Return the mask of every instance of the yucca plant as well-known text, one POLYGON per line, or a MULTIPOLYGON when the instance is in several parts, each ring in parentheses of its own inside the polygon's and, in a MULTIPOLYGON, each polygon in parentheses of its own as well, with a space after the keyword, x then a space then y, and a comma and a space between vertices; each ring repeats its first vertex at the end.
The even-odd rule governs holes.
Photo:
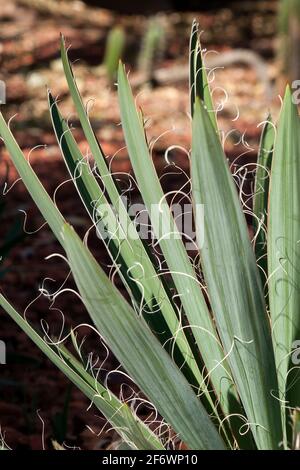
POLYGON ((0 296, 1 306, 53 362, 98 408, 120 435, 126 445, 134 449, 162 449, 172 447, 175 440, 182 441, 191 449, 289 449, 295 440, 292 434, 294 412, 300 404, 298 372, 291 360, 294 341, 300 337, 299 294, 300 133, 297 109, 287 88, 275 139, 273 125, 269 120, 262 134, 254 198, 254 221, 256 249, 252 246, 237 189, 226 160, 219 136, 205 69, 203 65, 196 23, 193 23, 190 43, 190 84, 192 125, 191 174, 195 224, 200 250, 199 265, 204 281, 197 276, 161 187, 146 139, 142 114, 136 107, 123 65, 118 69, 118 92, 124 136, 138 188, 151 218, 152 227, 172 280, 172 288, 165 280, 150 251, 138 235, 136 225, 130 217, 90 123, 68 60, 64 40, 61 40, 61 54, 66 80, 95 164, 95 172, 81 153, 50 92, 48 96, 53 127, 65 162, 83 203, 105 245, 131 299, 127 302, 97 262, 87 246, 66 221, 45 190, 20 149, 4 119, 0 115, 0 134, 24 183, 64 250, 81 298, 95 326, 125 370, 145 396, 127 400, 113 394, 98 378, 97 372, 83 358, 77 345, 75 335, 71 334, 78 357, 71 354, 64 345, 44 337, 23 318, 4 297, 0 296), (141 399, 155 410, 150 419, 142 420, 137 410, 141 399), (204 221, 198 212, 199 204, 205 206, 204 221))

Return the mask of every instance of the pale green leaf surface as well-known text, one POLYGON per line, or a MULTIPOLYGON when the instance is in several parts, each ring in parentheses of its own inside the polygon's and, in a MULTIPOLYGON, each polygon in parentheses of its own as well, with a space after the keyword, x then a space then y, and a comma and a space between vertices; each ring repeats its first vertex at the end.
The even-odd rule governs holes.
MULTIPOLYGON (((268 323, 260 278, 248 234, 245 218, 242 212, 236 189, 219 140, 206 110, 200 101, 196 100, 193 124, 192 151, 192 190, 195 204, 205 204, 204 225, 204 243, 201 252, 201 260, 210 299, 218 328, 238 390, 258 448, 263 449, 277 448, 282 438, 279 402, 271 395, 277 388, 276 372, 272 347, 270 327, 268 323)), ((196 217, 196 231, 203 231, 196 217)))
POLYGON ((193 116, 196 97, 200 98, 205 104, 212 122, 216 130, 218 130, 216 115, 214 108, 212 97, 209 86, 207 72, 204 62, 199 35, 199 28, 198 24, 194 19, 192 26, 190 38, 189 53, 189 84, 191 108, 191 116, 193 116))
MULTIPOLYGON (((178 359, 180 366, 184 363, 186 369, 187 365, 194 376, 193 382, 199 386, 203 381, 201 374, 184 332, 180 327, 179 321, 168 294, 149 257, 133 223, 125 212, 122 200, 113 210, 103 191, 100 187, 95 177, 80 151, 71 131, 59 112, 58 107, 49 93, 50 112, 56 136, 67 167, 83 202, 92 220, 98 226, 98 232, 101 236, 105 233, 104 241, 115 265, 120 266, 120 274, 128 291, 135 299, 136 309, 143 311, 147 320, 167 347, 172 350, 171 344, 175 341, 181 355, 178 359), (169 329, 172 339, 164 333, 166 329, 165 323, 169 329), (164 322, 160 322, 159 313, 163 314, 164 322), (115 215, 119 214, 119 221, 115 215)), ((210 396, 206 394, 207 398, 211 402, 210 396)))
POLYGON ((111 282, 97 263, 89 251, 83 244, 71 227, 65 225, 63 235, 65 239, 66 250, 71 269, 82 299, 95 325, 125 369, 156 407, 159 411, 191 449, 224 449, 224 444, 216 429, 210 420, 201 403, 182 374, 150 330, 142 317, 137 317, 130 306, 111 282))
POLYGON ((267 225, 268 206, 269 196, 269 185, 275 135, 276 130, 270 116, 269 116, 263 127, 258 154, 256 175, 255 176, 255 182, 253 208, 254 217, 253 218, 253 227, 256 235, 255 246, 255 252, 258 266, 260 267, 260 272, 263 284, 265 284, 267 279, 267 237, 266 233, 267 225))
MULTIPOLYGON (((44 189, 31 167, 25 159, 23 154, 15 141, 1 114, 0 119, 0 132, 11 155, 11 157, 19 173, 38 207, 64 248, 64 238, 62 238, 62 229, 65 222, 59 211, 54 205, 51 199, 44 189)), ((200 410, 202 410, 202 406, 193 391, 189 388, 193 400, 199 403, 200 410)), ((137 317, 132 310, 132 320, 133 322, 137 321, 137 317)), ((100 310, 107 306, 107 302, 103 304, 99 305, 100 310)), ((168 355, 170 363, 175 370, 177 369, 168 355)), ((147 330, 147 336, 151 335, 150 330, 147 330)), ((191 442, 203 442, 196 439, 195 441, 191 440, 191 442)), ((213 424, 210 424, 210 428, 214 430, 213 424)), ((219 438, 218 443, 222 442, 221 438, 219 438)), ((145 374, 147 375, 146 369, 143 369, 145 374)), ((186 381, 185 387, 189 387, 186 381)), ((214 440, 211 445, 214 446, 214 440)), ((122 301, 124 304, 124 299, 122 301)))
POLYGON ((120 63, 118 77, 118 87, 122 124, 129 155, 138 185, 145 204, 150 215, 153 228, 171 274, 185 312, 191 326, 197 344, 209 374, 212 383, 224 411, 227 415, 230 409, 229 399, 235 392, 230 375, 219 340, 194 270, 191 264, 176 225, 166 201, 150 154, 131 90, 122 64, 120 63))
POLYGON ((293 342, 300 339, 300 317, 299 313, 300 297, 300 149, 300 128, 297 107, 292 101, 291 90, 287 88, 278 126, 271 173, 270 200, 268 236, 269 298, 272 324, 273 340, 278 374, 280 398, 282 400, 288 399, 292 401, 283 405, 283 416, 285 410, 284 405, 300 406, 300 392, 299 373, 297 383, 289 390, 288 397, 285 396, 286 390, 286 383, 293 342))

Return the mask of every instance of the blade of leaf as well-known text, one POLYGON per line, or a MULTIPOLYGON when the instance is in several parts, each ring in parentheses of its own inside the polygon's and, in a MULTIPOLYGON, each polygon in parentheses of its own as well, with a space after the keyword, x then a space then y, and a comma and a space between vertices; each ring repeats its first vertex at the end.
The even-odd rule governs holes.
MULTIPOLYGON (((277 383, 270 329, 268 323, 260 279, 249 237, 245 218, 242 212, 237 192, 220 143, 208 114, 201 102, 196 100, 193 124, 192 151, 192 183, 194 204, 205 204, 204 231, 204 241, 201 253, 201 262, 213 310, 221 339, 244 407, 256 442, 259 449, 267 449, 278 448, 282 438, 281 422, 278 400, 272 397, 272 392, 277 389, 277 383)), ((196 217, 196 232, 202 233, 203 229, 196 217)))
MULTIPOLYGON (((0 133, 10 153, 12 160, 32 197, 45 219, 49 224, 61 245, 64 247, 64 241, 61 235, 63 226, 65 222, 63 217, 45 190, 31 167, 25 158, 22 152, 5 122, 1 113, 0 114, 0 133)), ((203 388, 208 401, 211 405, 212 409, 215 411, 214 406, 204 386, 203 388)))
POLYGON ((195 62, 196 50, 198 39, 198 24, 194 18, 192 26, 190 37, 189 52, 189 79, 190 101, 190 111, 192 116, 194 111, 194 106, 196 94, 195 89, 195 62))
POLYGON ((189 50, 190 64, 189 66, 190 70, 190 76, 189 80, 190 88, 191 112, 191 116, 193 116, 196 97, 200 98, 205 104, 209 113, 209 115, 216 130, 218 132, 218 127, 211 94, 209 86, 206 68, 203 59, 202 50, 199 35, 199 28, 198 23, 194 19, 192 26, 190 38, 190 46, 189 50))
MULTIPOLYGON (((139 265, 143 266, 145 283, 144 281, 145 295, 150 290, 150 302, 154 297, 155 305, 160 305, 163 316, 171 332, 176 339, 176 343, 193 375, 203 390, 209 402, 211 402, 194 357, 191 353, 189 345, 186 343, 185 332, 180 326, 172 305, 170 303, 170 298, 153 267, 153 265, 140 239, 136 234, 136 230, 131 221, 112 176, 108 170, 105 157, 98 141, 94 133, 89 120, 78 89, 73 74, 68 58, 64 40, 62 36, 61 41, 61 56, 66 79, 82 128, 91 150, 93 156, 111 202, 118 215, 119 220, 125 224, 124 230, 130 228, 134 234, 130 242, 133 254, 139 257, 136 264, 136 259, 128 265, 132 268, 136 265, 139 272, 139 265)), ((139 115, 141 126, 143 119, 139 115)), ((140 271, 136 277, 140 278, 140 271)), ((134 275, 133 270, 130 275, 134 275)))
MULTIPOLYGON (((151 333, 143 319, 138 318, 121 295, 110 282, 90 254, 84 247, 73 231, 71 238, 76 244, 80 243, 80 251, 71 255, 75 257, 76 271, 79 267, 79 279, 83 276, 84 288, 86 283, 85 271, 91 264, 84 264, 84 270, 76 264, 81 262, 84 253, 98 274, 102 274, 105 284, 95 282, 95 271, 92 275, 93 287, 97 292, 97 296, 92 295, 90 299, 94 305, 94 299, 99 299, 99 287, 113 289, 114 296, 110 290, 108 297, 100 296, 102 303, 97 305, 95 312, 106 313, 104 320, 103 330, 108 332, 109 337, 113 336, 113 342, 117 341, 116 350, 124 346, 123 339, 128 338, 125 348, 121 349, 120 359, 123 364, 132 343, 135 354, 134 361, 129 370, 137 371, 140 378, 140 385, 147 384, 145 391, 160 410, 161 406, 164 414, 175 430, 179 429, 182 436, 191 448, 224 448, 224 443, 213 425, 200 402, 190 387, 187 381, 157 340, 151 333), (116 305, 120 308, 123 315, 111 319, 116 323, 114 328, 110 331, 110 322, 106 323, 106 317, 116 305), (128 320, 120 339, 116 332, 124 319, 129 320, 129 324, 134 330, 128 329, 128 320), (164 363, 163 367, 156 370, 152 365, 152 360, 164 363), (140 364, 141 351, 147 352, 146 361, 140 364), (142 349, 136 348, 140 341, 139 331, 142 339, 142 349), (162 376, 165 380, 164 371, 168 379, 158 385, 162 376), (150 347, 144 349, 145 341, 150 343, 150 347), (107 311, 103 312, 103 305, 108 307, 107 311), (153 373, 157 382, 149 379, 149 375, 153 380, 153 373), (127 316, 123 318, 125 308, 127 316), (137 336, 132 335, 133 330, 137 336), (163 401, 159 400, 162 395, 163 401), (117 304, 113 302, 118 299, 117 304), (158 391, 161 386, 161 393, 158 391)), ((62 230, 66 225, 63 218, 21 152, 1 114, 0 117, 0 131, 17 169, 40 210, 64 248, 66 235, 62 230)), ((94 311, 88 310, 93 319, 94 311)), ((6 306, 2 298, 2 306, 6 306)))
POLYGON ((52 362, 56 366, 90 399, 99 410, 111 423, 123 439, 133 444, 136 448, 145 450, 152 449, 163 449, 162 445, 158 439, 138 417, 134 415, 130 407, 126 404, 122 402, 102 385, 86 372, 82 365, 64 348, 59 349, 63 354, 64 360, 54 350, 50 345, 46 343, 40 335, 29 324, 9 303, 0 293, 0 305, 27 335, 52 362))
POLYGON ((118 87, 121 116, 125 139, 135 176, 150 217, 154 231, 170 271, 185 312, 191 326, 197 344, 209 374, 212 383, 225 414, 229 414, 230 404, 230 396, 235 394, 222 349, 194 270, 191 264, 169 207, 164 201, 164 195, 150 155, 144 133, 124 68, 120 63, 118 77, 118 87))
MULTIPOLYGON (((63 217, 45 190, 23 154, 6 124, 1 113, 0 114, 0 133, 10 154, 16 168, 33 199, 59 241, 64 248, 64 239, 62 236, 62 230, 65 222, 63 217)), ((1 301, 2 306, 12 315, 12 310, 8 310, 8 305, 4 298, 1 301)), ((24 327, 20 318, 15 316, 14 318, 20 326, 24 327)))
MULTIPOLYGON (((147 321, 162 343, 172 352, 174 358, 194 385, 198 386, 203 383, 203 379, 184 332, 180 327, 180 323, 169 296, 154 267, 138 234, 134 224, 126 213, 124 222, 124 213, 121 200, 114 212, 104 193, 83 157, 67 124, 60 114, 57 104, 49 92, 49 101, 51 117, 59 146, 68 169, 83 202, 93 222, 97 224, 103 224, 102 216, 105 211, 105 224, 102 228, 108 236, 104 241, 115 265, 120 266, 119 271, 129 294, 134 296, 136 308, 141 310, 147 321), (116 216, 116 212, 125 225, 125 231, 116 216), (141 303, 147 304, 141 309, 141 303), (175 348, 173 344, 176 337, 175 348), (137 282, 133 281, 136 276, 137 282)), ((210 403, 211 408, 215 409, 213 403, 206 390, 206 396, 210 403)))
POLYGON ((300 131, 299 118, 296 104, 293 104, 290 88, 287 87, 278 127, 273 159, 271 175, 268 237, 269 296, 274 348, 276 360, 279 385, 279 400, 288 400, 290 403, 283 403, 282 409, 284 424, 285 418, 286 406, 300 406, 300 394, 299 371, 297 380, 291 385, 296 378, 294 373, 289 374, 289 383, 286 390, 286 384, 293 342, 300 339, 300 318, 299 314, 300 296, 300 280, 299 276, 300 268, 300 164, 300 131))
POLYGON ((83 244, 72 228, 66 224, 63 233, 65 240, 66 251, 71 269, 82 299, 94 323, 116 356, 130 375, 159 411, 191 449, 224 449, 224 443, 209 418, 202 405, 184 377, 150 330, 142 317, 136 317, 132 309, 117 289, 109 280, 89 251, 83 244))
POLYGON ((258 154, 254 193, 253 210, 254 215, 253 220, 253 227, 256 234, 255 247, 256 260, 259 267, 263 285, 265 285, 267 278, 267 237, 266 233, 269 195, 269 184, 275 136, 275 128, 269 115, 264 125, 262 132, 258 154))

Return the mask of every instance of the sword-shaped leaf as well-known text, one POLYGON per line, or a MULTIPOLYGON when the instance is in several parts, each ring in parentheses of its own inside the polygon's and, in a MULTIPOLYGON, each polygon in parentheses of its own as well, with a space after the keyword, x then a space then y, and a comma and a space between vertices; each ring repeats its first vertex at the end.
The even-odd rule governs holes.
POLYGON ((120 62, 118 77, 118 88, 122 125, 129 155, 136 178, 145 204, 151 219, 152 226, 166 261, 197 344, 215 391, 225 414, 230 413, 230 399, 235 393, 231 378, 218 337, 195 273, 187 254, 180 234, 166 201, 149 151, 144 132, 123 65, 120 62))
POLYGON ((273 339, 279 384, 279 397, 283 402, 282 410, 285 423, 285 406, 300 406, 300 383, 299 370, 289 375, 289 379, 287 384, 289 366, 294 341, 299 340, 300 336, 300 317, 299 313, 300 297, 300 128, 297 107, 292 101, 291 93, 288 86, 285 94, 283 106, 280 117, 274 151, 271 175, 269 221, 268 234, 269 299, 272 324, 273 339))
POLYGON ((119 359, 126 370, 151 401, 157 409, 191 449, 224 449, 224 444, 216 429, 210 420, 203 406, 180 371, 155 337, 150 331, 143 317, 137 317, 132 309, 117 289, 110 281, 87 248, 83 244, 72 228, 66 224, 63 233, 68 260, 81 297, 95 325, 115 355, 119 359))
POLYGON ((194 19, 192 26, 190 38, 189 53, 189 83, 190 91, 191 113, 193 117, 196 96, 197 97, 202 100, 206 106, 215 129, 218 130, 216 116, 208 81, 207 71, 204 63, 199 34, 199 28, 198 24, 194 19))
POLYGON ((253 227, 256 234, 255 247, 255 251, 258 267, 259 265, 263 286, 267 280, 267 221, 268 213, 269 191, 269 186, 271 167, 275 136, 275 127, 271 120, 270 115, 263 127, 258 154, 254 193, 253 210, 254 214, 253 221, 253 227))
MULTIPOLYGON (((279 404, 272 394, 277 387, 276 372, 271 337, 271 333, 267 318, 261 282, 254 255, 249 238, 245 218, 241 208, 236 188, 231 175, 219 140, 214 127, 204 106, 200 101, 196 100, 193 123, 192 150, 192 184, 194 204, 205 204, 204 231, 204 241, 201 253, 201 263, 208 288, 208 292, 218 329, 250 426, 258 448, 263 449, 273 449, 278 447, 282 438, 279 404)), ((201 234, 203 229, 196 216, 196 231, 201 234)))
MULTIPOLYGON (((57 104, 49 92, 49 101, 51 117, 56 135, 64 160, 78 192, 90 216, 105 244, 114 264, 119 267, 120 274, 138 312, 143 314, 147 322, 160 340, 170 352, 189 380, 198 387, 204 382, 198 366, 172 303, 170 299, 171 295, 166 289, 161 279, 157 274, 154 266, 140 238, 134 223, 124 211, 123 201, 119 199, 118 205, 113 208, 79 149, 71 131, 60 114, 57 104)), ((208 393, 205 394, 213 410, 213 403, 208 393)))
MULTIPOLYGON (((125 234, 131 234, 130 238, 125 239, 120 247, 120 254, 130 271, 130 278, 137 278, 136 287, 140 288, 143 297, 147 305, 148 315, 148 320, 159 333, 166 346, 172 348, 174 341, 168 341, 168 332, 163 327, 167 327, 176 341, 173 354, 178 355, 177 348, 184 359, 178 359, 182 363, 184 368, 191 377, 192 382, 199 385, 203 388, 208 401, 212 402, 206 390, 202 385, 203 380, 196 361, 186 338, 186 333, 179 321, 165 286, 156 272, 153 264, 132 222, 113 178, 107 166, 106 160, 100 145, 94 133, 76 83, 68 58, 63 38, 61 38, 61 56, 65 74, 71 96, 77 112, 83 130, 109 198, 125 234), (163 322, 158 318, 161 312, 163 322)), ((77 159, 78 155, 71 134, 67 132, 64 139, 64 144, 71 147, 70 157, 77 159)), ((96 181, 90 176, 85 179, 86 192, 92 191, 92 195, 97 196, 96 181)), ((55 131, 59 133, 57 115, 55 121, 55 131)), ((135 302, 140 303, 138 294, 135 302)), ((54 106, 52 110, 54 114, 56 110, 54 106)), ((136 288, 132 293, 137 293, 136 288)), ((140 115, 140 125, 142 120, 140 115)), ((70 158, 68 160, 70 166, 70 158)))

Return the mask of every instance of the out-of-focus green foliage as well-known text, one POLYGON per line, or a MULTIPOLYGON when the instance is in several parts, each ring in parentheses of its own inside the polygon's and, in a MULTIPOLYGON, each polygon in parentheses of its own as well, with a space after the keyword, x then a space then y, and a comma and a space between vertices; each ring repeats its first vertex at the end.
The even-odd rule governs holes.
POLYGON ((112 83, 116 79, 119 60, 121 61, 125 45, 126 37, 124 32, 121 27, 114 27, 109 33, 107 38, 104 59, 104 64, 108 78, 112 83))

